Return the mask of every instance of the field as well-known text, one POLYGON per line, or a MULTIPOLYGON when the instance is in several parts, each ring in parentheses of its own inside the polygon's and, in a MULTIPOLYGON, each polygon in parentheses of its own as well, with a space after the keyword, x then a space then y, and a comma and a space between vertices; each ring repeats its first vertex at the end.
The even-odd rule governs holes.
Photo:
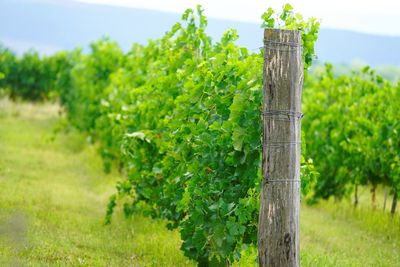
MULTIPOLYGON (((105 207, 109 196, 113 193, 116 180, 120 178, 118 172, 104 175, 102 163, 95 146, 88 144, 85 137, 71 129, 67 131, 63 127, 65 118, 59 116, 59 106, 50 104, 14 104, 7 100, 0 100, 0 266, 55 266, 194 266, 179 249, 181 243, 178 231, 167 231, 164 222, 135 215, 128 220, 117 218, 123 215, 118 211, 111 226, 104 226, 105 207), (57 134, 54 129, 62 129, 57 134)), ((361 204, 358 210, 354 211, 349 203, 328 201, 310 207, 303 204, 301 212, 301 256, 302 266, 398 266, 400 259, 400 225, 398 213, 393 220, 388 214, 381 212, 382 192, 379 192, 379 210, 373 211, 369 209, 369 193, 366 187, 360 197, 361 204)), ((254 265, 250 257, 237 265, 244 266, 254 265)))

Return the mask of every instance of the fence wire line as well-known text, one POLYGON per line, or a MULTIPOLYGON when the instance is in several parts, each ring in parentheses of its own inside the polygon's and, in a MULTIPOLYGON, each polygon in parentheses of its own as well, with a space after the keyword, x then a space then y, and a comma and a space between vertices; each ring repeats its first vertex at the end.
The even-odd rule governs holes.
POLYGON ((265 117, 277 116, 279 115, 284 116, 288 116, 290 119, 290 116, 295 117, 299 119, 302 119, 304 116, 304 114, 300 112, 291 110, 266 110, 262 112, 262 115, 265 117))
POLYGON ((302 142, 298 142, 292 141, 294 142, 269 142, 265 144, 263 144, 264 149, 265 148, 276 147, 284 147, 294 145, 300 145, 301 143, 302 142))
POLYGON ((265 178, 265 181, 267 184, 270 183, 282 182, 287 183, 301 182, 301 180, 299 179, 269 179, 265 178))
POLYGON ((300 43, 294 42, 284 42, 276 41, 272 41, 268 39, 264 39, 264 45, 284 45, 292 47, 300 47, 301 45, 300 43))

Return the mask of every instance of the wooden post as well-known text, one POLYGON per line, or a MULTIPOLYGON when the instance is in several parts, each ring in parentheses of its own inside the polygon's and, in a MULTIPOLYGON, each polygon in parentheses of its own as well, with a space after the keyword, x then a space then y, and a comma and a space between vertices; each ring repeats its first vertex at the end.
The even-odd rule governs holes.
POLYGON ((264 35, 264 80, 263 88, 264 96, 263 119, 263 148, 262 171, 263 179, 260 200, 260 209, 258 235, 259 265, 271 267, 300 266, 299 222, 300 202, 300 171, 301 109, 301 96, 303 84, 303 76, 304 72, 301 47, 301 35, 300 31, 271 29, 266 29, 264 35))
POLYGON ((354 208, 356 208, 358 204, 359 200, 358 199, 358 184, 355 184, 354 199, 354 208))
POLYGON ((389 191, 388 187, 385 187, 385 193, 384 198, 383 211, 387 210, 386 209, 387 198, 389 193, 389 191))
POLYGON ((398 194, 396 190, 397 189, 395 189, 392 202, 391 210, 391 214, 394 215, 396 211, 397 201, 398 194))

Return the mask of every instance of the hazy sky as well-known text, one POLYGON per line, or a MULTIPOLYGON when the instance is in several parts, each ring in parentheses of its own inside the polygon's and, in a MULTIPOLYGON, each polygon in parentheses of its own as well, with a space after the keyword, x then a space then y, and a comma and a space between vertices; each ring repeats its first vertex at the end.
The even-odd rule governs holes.
POLYGON ((197 3, 201 4, 205 9, 206 15, 212 17, 243 21, 260 22, 260 15, 270 6, 278 10, 287 2, 291 3, 295 10, 301 13, 305 16, 313 16, 321 19, 323 27, 335 28, 353 30, 361 32, 400 36, 400 0, 333 0, 329 1, 323 0, 275 0, 273 1, 251 0, 152 0, 73 0, 81 2, 142 8, 162 11, 182 13, 187 7, 195 7, 197 3))

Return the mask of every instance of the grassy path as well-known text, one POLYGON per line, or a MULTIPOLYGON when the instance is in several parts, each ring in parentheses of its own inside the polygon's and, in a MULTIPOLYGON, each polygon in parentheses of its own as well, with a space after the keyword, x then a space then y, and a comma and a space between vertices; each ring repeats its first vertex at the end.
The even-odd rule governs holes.
MULTIPOLYGON (((188 261, 179 249, 180 242, 178 233, 166 230, 164 223, 139 216, 126 220, 117 216, 111 226, 102 226, 106 202, 114 187, 118 174, 105 175, 102 170, 102 163, 96 152, 94 147, 87 145, 82 135, 72 132, 53 135, 52 131, 60 120, 57 114, 57 107, 49 105, 12 104, 0 99, 0 266, 194 266, 193 262, 188 261)), ((359 216, 339 212, 329 202, 316 207, 302 207, 301 216, 301 254, 302 266, 400 266, 400 225, 398 221, 388 227, 389 219, 381 218, 379 214, 359 214, 359 216)), ((250 266, 254 264, 243 262, 240 266, 250 266)))
MULTIPOLYGON (((396 266, 400 266, 400 225, 397 220, 397 225, 390 229, 391 234, 380 231, 373 231, 380 226, 376 225, 371 226, 368 218, 365 214, 361 215, 368 220, 360 220, 348 215, 336 214, 339 212, 328 209, 325 205, 321 207, 302 207, 301 224, 301 253, 303 266, 396 266)), ((383 216, 377 214, 374 216, 383 216)))
POLYGON ((57 122, 57 107, 51 106, 13 105, 4 100, 0 104, 0 266, 8 265, 39 266, 47 265, 96 266, 186 266, 191 265, 179 250, 180 244, 178 233, 166 230, 163 223, 138 216, 130 220, 116 218, 111 226, 102 226, 107 199, 113 191, 117 175, 103 175, 102 164, 93 147, 88 146, 82 136, 72 133, 59 135, 52 141, 52 131, 57 122))

